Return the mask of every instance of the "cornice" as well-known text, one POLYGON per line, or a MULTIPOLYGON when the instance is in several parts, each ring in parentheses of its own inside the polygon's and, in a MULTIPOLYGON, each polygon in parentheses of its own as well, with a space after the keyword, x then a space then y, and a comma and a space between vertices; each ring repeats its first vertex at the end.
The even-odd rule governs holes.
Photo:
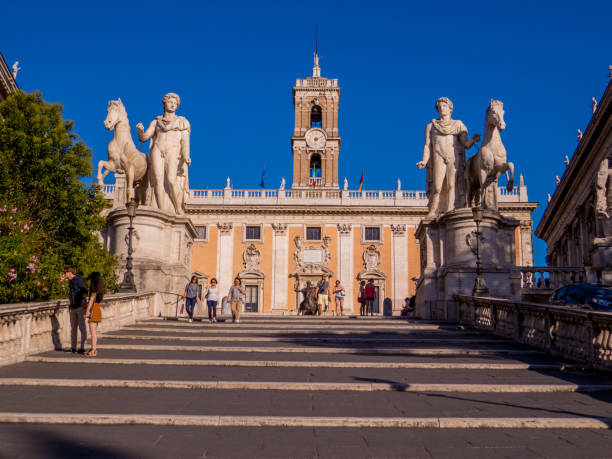
POLYGON ((535 231, 536 236, 547 241, 551 238, 554 228, 560 220, 568 220, 563 215, 567 209, 573 209, 583 203, 571 203, 577 199, 583 197, 585 187, 591 187, 593 177, 587 176, 593 169, 598 167, 599 163, 596 157, 599 153, 608 136, 612 135, 612 79, 608 84, 600 101, 597 109, 590 120, 584 134, 577 147, 571 160, 554 192, 552 197, 535 231))

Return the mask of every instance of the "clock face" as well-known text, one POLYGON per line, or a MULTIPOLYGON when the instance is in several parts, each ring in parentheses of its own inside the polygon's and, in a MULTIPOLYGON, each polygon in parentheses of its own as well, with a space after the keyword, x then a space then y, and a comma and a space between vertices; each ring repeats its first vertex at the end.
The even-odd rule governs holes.
POLYGON ((326 142, 326 134, 322 129, 318 128, 313 128, 306 132, 305 137, 306 142, 308 146, 313 149, 324 149, 326 142))

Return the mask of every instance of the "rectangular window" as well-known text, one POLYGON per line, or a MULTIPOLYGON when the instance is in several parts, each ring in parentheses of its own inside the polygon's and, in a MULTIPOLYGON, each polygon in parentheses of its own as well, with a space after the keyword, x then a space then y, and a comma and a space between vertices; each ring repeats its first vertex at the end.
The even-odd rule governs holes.
POLYGON ((259 226, 246 226, 246 240, 259 240, 261 239, 260 235, 261 231, 261 227, 259 226))
POLYGON ((205 226, 197 226, 195 227, 197 232, 196 239, 199 240, 206 240, 207 238, 207 227, 205 226))
POLYGON ((317 241, 321 240, 321 228, 319 227, 307 227, 306 230, 306 240, 317 241))
POLYGON ((380 228, 378 227, 365 227, 365 241, 380 241, 380 228))

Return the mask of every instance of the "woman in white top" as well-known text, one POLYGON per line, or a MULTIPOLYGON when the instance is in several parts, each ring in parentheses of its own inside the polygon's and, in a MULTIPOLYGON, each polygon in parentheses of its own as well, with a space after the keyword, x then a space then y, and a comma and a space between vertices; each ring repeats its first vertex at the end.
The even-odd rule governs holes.
POLYGON ((207 301, 209 320, 211 323, 216 322, 216 309, 219 299, 219 295, 216 278, 212 278, 210 281, 210 284, 207 290, 205 297, 207 301))

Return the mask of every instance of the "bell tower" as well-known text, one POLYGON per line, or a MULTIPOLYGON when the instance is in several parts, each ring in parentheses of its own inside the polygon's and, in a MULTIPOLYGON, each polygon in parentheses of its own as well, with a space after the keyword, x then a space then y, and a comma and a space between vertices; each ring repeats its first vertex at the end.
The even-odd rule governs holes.
POLYGON ((341 139, 338 132, 338 108, 340 96, 340 90, 337 79, 330 79, 320 76, 319 57, 315 52, 312 76, 296 80, 296 84, 293 88, 293 100, 295 111, 295 124, 294 133, 291 139, 293 158, 293 189, 321 188, 332 189, 339 189, 338 178, 338 161, 340 150, 341 139))

